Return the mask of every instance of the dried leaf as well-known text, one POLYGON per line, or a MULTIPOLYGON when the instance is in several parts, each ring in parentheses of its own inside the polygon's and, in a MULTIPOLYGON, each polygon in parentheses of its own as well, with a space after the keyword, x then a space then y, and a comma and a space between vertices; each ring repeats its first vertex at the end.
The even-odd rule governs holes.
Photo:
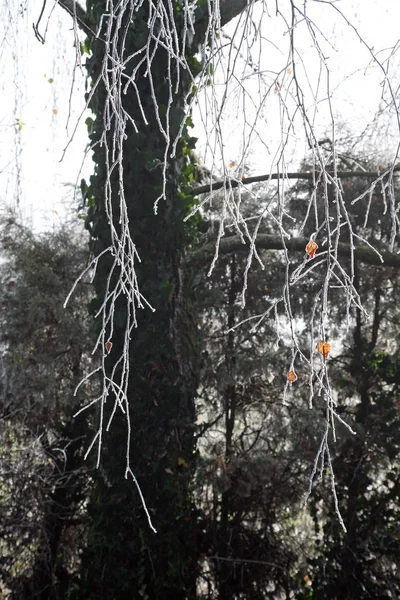
POLYGON ((305 251, 308 254, 311 259, 314 258, 315 253, 318 247, 318 245, 312 240, 310 240, 306 246, 305 251))
POLYGON ((189 466, 187 462, 182 457, 178 457, 177 461, 178 463, 178 465, 183 466, 186 468, 189 468, 189 466))
POLYGON ((287 377, 289 382, 293 382, 297 380, 297 376, 294 370, 290 370, 287 377))
POLYGON ((322 354, 324 358, 328 358, 329 354, 331 350, 331 346, 329 343, 322 341, 321 341, 317 344, 316 348, 320 354, 322 354))
POLYGON ((165 468, 165 470, 164 468, 165 472, 171 475, 173 475, 173 471, 169 468, 165 468))
POLYGON ((112 342, 108 341, 105 343, 105 347, 108 353, 109 353, 112 347, 112 342))

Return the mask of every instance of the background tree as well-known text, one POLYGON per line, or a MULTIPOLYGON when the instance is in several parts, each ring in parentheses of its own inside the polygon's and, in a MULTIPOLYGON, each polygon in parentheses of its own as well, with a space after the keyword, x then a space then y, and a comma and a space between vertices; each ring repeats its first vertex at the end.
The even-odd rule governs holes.
MULTIPOLYGON (((316 482, 309 509, 315 528, 301 510, 305 480, 310 476, 323 432, 327 404, 319 399, 312 424, 308 410, 309 383, 306 365, 297 364, 295 378, 286 391, 286 407, 275 407, 286 376, 290 379, 290 346, 286 343, 291 331, 279 326, 283 315, 282 308, 275 313, 282 339, 277 346, 274 331, 266 322, 256 330, 237 326, 237 317, 246 324, 248 316, 261 313, 266 298, 280 299, 279 273, 285 266, 283 256, 275 251, 260 252, 263 260, 268 263, 268 279, 256 269, 249 274, 246 309, 239 311, 243 281, 243 249, 227 240, 225 248, 231 252, 219 262, 210 280, 208 294, 198 293, 206 302, 203 311, 205 338, 204 367, 198 412, 204 433, 199 445, 201 456, 198 481, 199 501, 206 515, 209 546, 203 574, 209 596, 227 594, 254 598, 283 593, 288 597, 397 597, 396 568, 390 575, 388 564, 397 564, 391 550, 385 551, 387 542, 396 551, 397 532, 391 527, 399 506, 395 457, 398 451, 395 435, 397 418, 395 372, 391 370, 396 360, 396 304, 395 297, 397 270, 387 270, 357 263, 356 291, 373 318, 370 322, 361 310, 350 311, 333 292, 329 338, 335 344, 330 365, 330 382, 339 415, 357 434, 339 424, 334 452, 333 467, 338 488, 339 507, 348 530, 345 534, 335 515, 336 509, 328 470, 321 466, 321 482, 316 482), (368 359, 380 347, 393 352, 393 359, 380 349, 378 361, 388 366, 391 376, 368 359), (372 446, 380 449, 374 462, 372 446), (376 517, 378 504, 381 508, 379 522, 376 517)), ((390 218, 385 209, 385 184, 373 186, 360 202, 353 203, 369 185, 361 177, 343 183, 344 201, 348 207, 353 233, 382 248, 391 231, 390 218), (367 217, 362 201, 368 205, 367 217)), ((291 306, 298 318, 296 329, 301 351, 307 352, 308 335, 300 316, 309 314, 322 274, 316 266, 303 286, 302 294, 292 294, 291 306)), ((292 214, 302 221, 309 196, 308 183, 300 183, 292 188, 292 214)), ((353 159, 368 174, 374 166, 358 157, 353 159)), ((323 214, 323 192, 317 192, 317 206, 323 214)), ((262 228, 259 239, 271 240, 271 233, 262 228)), ((292 263, 294 271, 304 261, 300 254, 292 263)), ((242 196, 244 212, 251 198, 242 196)), ((272 204, 273 193, 263 201, 272 204)), ((306 161, 301 170, 310 172, 306 161)), ((311 222, 308 237, 316 224, 311 222)))
MULTIPOLYGON (((332 317, 333 327, 332 334, 338 339, 343 339, 343 347, 332 360, 332 379, 341 415, 357 434, 352 435, 340 428, 333 466, 335 470, 341 509, 348 530, 345 534, 330 518, 333 510, 329 487, 317 486, 310 508, 315 524, 316 550, 311 563, 312 597, 353 598, 383 597, 394 598, 400 593, 397 573, 398 535, 397 518, 399 506, 399 477, 396 457, 399 451, 398 429, 399 397, 397 374, 398 349, 397 344, 398 313, 397 308, 398 270, 373 267, 355 262, 355 286, 366 312, 359 307, 351 312, 347 336, 345 335, 346 307, 338 303, 332 317)), ((344 184, 344 196, 353 232, 364 237, 379 249, 385 247, 392 233, 388 207, 387 185, 384 180, 380 186, 371 186, 368 194, 363 195, 367 183, 360 178, 344 184), (351 203, 355 198, 361 198, 356 204, 351 203)), ((373 166, 357 156, 354 160, 367 171, 373 166)), ((397 197, 398 189, 397 184, 392 193, 397 197)))
POLYGON ((63 302, 72 284, 84 265, 88 254, 84 243, 78 240, 80 233, 68 226, 51 234, 35 236, 19 223, 15 215, 2 215, 1 236, 2 261, 1 265, 2 303, 0 331, 1 339, 1 450, 2 460, 0 476, 1 496, 1 583, 10 590, 13 598, 57 598, 71 581, 79 563, 75 545, 84 526, 84 504, 90 483, 83 459, 87 442, 88 422, 72 417, 87 397, 81 393, 74 397, 74 390, 93 361, 89 354, 91 333, 86 311, 90 293, 87 283, 79 288, 68 310, 63 310, 63 302))
POLYGON ((277 353, 277 342, 274 330, 268 323, 253 332, 246 328, 231 329, 236 325, 238 314, 242 320, 256 312, 265 296, 274 296, 278 291, 274 274, 284 266, 275 253, 263 253, 270 265, 268 284, 260 270, 253 270, 248 282, 248 294, 245 311, 240 311, 244 263, 243 253, 238 252, 222 257, 206 288, 197 296, 203 299, 201 314, 202 329, 205 333, 203 341, 203 367, 198 404, 201 436, 199 440, 200 455, 196 480, 199 506, 203 509, 205 535, 207 572, 203 573, 209 597, 240 597, 263 598, 267 592, 271 597, 290 596, 292 571, 297 567, 300 538, 295 544, 292 537, 296 529, 296 521, 292 513, 297 513, 306 474, 298 450, 302 431, 301 412, 290 400, 284 408, 277 400, 284 388, 288 356, 287 348, 277 353))

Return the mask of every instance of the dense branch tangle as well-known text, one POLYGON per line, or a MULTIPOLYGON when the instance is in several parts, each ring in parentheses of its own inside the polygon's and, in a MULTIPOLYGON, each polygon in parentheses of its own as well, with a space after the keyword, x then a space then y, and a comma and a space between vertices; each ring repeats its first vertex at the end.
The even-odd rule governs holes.
MULTIPOLYGON (((378 248, 368 241, 368 220, 372 202, 379 190, 383 216, 389 206, 395 207, 393 176, 399 167, 390 166, 381 173, 366 170, 346 171, 326 169, 310 172, 275 173, 238 179, 227 178, 194 189, 192 194, 204 196, 193 209, 192 214, 211 203, 218 204, 221 194, 232 197, 233 211, 224 214, 217 227, 218 232, 193 257, 195 264, 211 263, 210 276, 219 256, 238 253, 247 256, 242 295, 242 308, 246 301, 247 278, 253 262, 258 262, 263 269, 269 258, 262 250, 283 250, 282 269, 286 269, 281 297, 266 299, 267 308, 263 313, 244 319, 234 326, 252 325, 250 333, 254 332, 266 318, 275 316, 277 327, 277 344, 281 341, 277 313, 279 306, 283 305, 292 339, 292 359, 288 369, 289 375, 294 373, 294 366, 297 361, 307 364, 310 373, 309 384, 310 388, 309 405, 312 409, 314 396, 323 396, 327 406, 326 428, 311 476, 307 499, 311 491, 318 464, 328 464, 332 479, 332 488, 338 517, 345 530, 336 495, 328 433, 334 433, 336 420, 345 425, 336 410, 337 403, 332 394, 327 370, 329 353, 323 356, 322 366, 313 356, 323 353, 329 333, 329 293, 332 288, 341 288, 347 308, 347 324, 351 322, 350 309, 354 308, 359 312, 363 312, 362 302, 354 283, 357 262, 400 269, 400 260, 394 242, 398 224, 397 215, 392 212, 392 233, 388 251, 381 243, 378 248), (319 273, 322 279, 320 291, 316 296, 309 324, 311 331, 309 353, 305 354, 297 339, 294 323, 296 317, 291 310, 291 290, 319 273), (279 184, 293 179, 310 181, 310 198, 301 197, 297 201, 303 208, 303 221, 300 227, 294 226, 285 210, 285 188, 279 184), (358 178, 366 183, 364 190, 352 197, 351 206, 344 200, 343 181, 358 178), (349 211, 352 206, 363 201, 367 204, 363 230, 354 229, 349 211), (268 199, 263 191, 252 192, 251 184, 265 182, 270 186, 271 181, 277 181, 277 191, 271 191, 268 199), (325 188, 325 218, 318 222, 317 197, 321 188, 325 188), (246 195, 254 198, 253 203, 256 207, 247 219, 236 207, 245 205, 246 195), (307 228, 311 210, 315 207, 315 228, 309 238, 299 235, 307 228), (293 252, 304 252, 304 261, 297 266, 293 266, 293 252), (315 245, 316 253, 306 251, 310 244, 315 245), (330 221, 337 224, 331 228, 330 221), (273 233, 264 233, 265 228, 273 233)), ((292 380, 288 378, 284 398, 292 380)))
MULTIPOLYGON (((235 233, 243 246, 248 248, 242 299, 245 304, 248 275, 254 260, 264 265, 257 249, 273 240, 259 234, 266 222, 274 232, 273 248, 280 244, 284 254, 285 272, 280 301, 284 307, 292 350, 291 366, 298 360, 306 361, 310 370, 310 407, 315 390, 324 397, 328 408, 327 428, 337 419, 325 361, 319 374, 313 360, 316 339, 326 340, 329 317, 329 289, 333 286, 342 288, 349 313, 350 306, 362 307, 354 284, 354 259, 363 254, 354 247, 370 243, 353 230, 343 195, 342 180, 335 138, 336 127, 332 115, 330 152, 324 153, 316 136, 314 123, 307 108, 306 91, 318 105, 317 92, 301 78, 301 69, 306 70, 296 50, 296 30, 305 24, 326 77, 326 85, 329 93, 329 73, 311 21, 294 2, 288 3, 289 12, 283 14, 278 4, 276 8, 289 32, 288 58, 282 68, 268 76, 261 66, 262 21, 269 17, 266 2, 224 1, 206 2, 125 0, 117 4, 108 3, 103 15, 92 5, 92 14, 77 13, 75 3, 64 0, 60 4, 70 12, 86 33, 96 32, 92 39, 99 49, 92 70, 93 85, 87 100, 89 107, 100 89, 104 90, 104 108, 101 121, 93 124, 98 133, 92 150, 105 156, 104 200, 110 241, 102 246, 92 264, 95 268, 107 260, 108 276, 104 298, 96 313, 102 324, 96 347, 102 356, 103 394, 96 400, 102 408, 110 394, 114 399, 114 408, 106 424, 101 409, 99 430, 93 442, 97 444, 99 465, 104 428, 108 429, 117 410, 127 415, 127 475, 132 473, 129 462, 130 425, 127 392, 130 377, 129 358, 132 334, 138 323, 137 310, 152 307, 152 298, 142 296, 137 271, 143 249, 133 235, 125 186, 126 175, 136 166, 124 161, 125 145, 137 136, 137 145, 143 144, 143 126, 154 125, 158 131, 158 156, 145 155, 145 175, 158 181, 158 194, 153 200, 154 212, 171 208, 168 186, 179 159, 179 146, 188 116, 197 101, 207 135, 206 149, 212 160, 210 171, 212 176, 217 172, 222 181, 209 185, 209 192, 189 213, 187 219, 216 202, 220 203, 218 231, 210 273, 216 263, 220 250, 232 251, 232 241, 222 239, 226 231, 235 233), (307 176, 314 186, 306 203, 303 222, 297 230, 297 238, 304 244, 303 233, 313 213, 316 221, 311 240, 318 240, 323 251, 318 260, 306 260, 292 273, 289 250, 295 245, 288 229, 287 180, 300 175, 287 173, 285 154, 295 121, 299 116, 312 154, 313 169, 307 176), (243 212, 245 185, 266 179, 263 175, 246 179, 246 165, 252 143, 260 138, 266 152, 268 147, 258 130, 271 97, 277 99, 282 134, 273 163, 274 174, 267 177, 267 184, 277 180, 275 199, 261 203, 260 210, 250 218, 243 212), (311 334, 309 357, 300 349, 295 332, 295 318, 291 306, 291 287, 303 280, 317 265, 325 272, 310 320, 311 334), (243 117, 242 155, 237 163, 235 177, 231 175, 223 128, 224 111, 232 111, 232 103, 237 107, 251 104, 251 111, 243 117), (126 318, 124 343, 117 357, 112 342, 117 304, 123 302, 126 318), (220 27, 239 14, 229 44, 220 33, 220 27), (134 28, 136 46, 134 52, 127 50, 126 41, 134 28), (318 215, 317 192, 322 189, 324 199, 323 216, 318 215), (246 81, 257 81, 258 96, 254 98, 246 81), (165 64, 165 73, 156 72, 156 65, 161 55, 165 64), (340 260, 343 255, 350 257, 350 269, 347 273, 340 260), (348 252, 343 249, 341 238, 343 231, 348 237, 348 252), (110 351, 113 359, 111 373, 107 367, 110 351), (129 98, 130 107, 135 102, 135 116, 127 107, 129 98), (141 94, 146 86, 150 100, 141 94), (201 64, 194 55, 201 55, 201 64)), ((398 225, 392 182, 395 169, 393 165, 382 173, 372 176, 371 185, 353 202, 370 201, 375 186, 380 186, 393 220, 389 251, 393 253, 398 225)), ((205 186, 192 190, 192 196, 206 192, 205 186)), ((322 450, 329 463, 329 450, 326 444, 322 450)), ((267 316, 275 307, 269 307, 263 316, 267 316)), ((372 174, 363 172, 361 177, 368 178, 372 174)), ((327 93, 331 113, 331 94, 327 93)))

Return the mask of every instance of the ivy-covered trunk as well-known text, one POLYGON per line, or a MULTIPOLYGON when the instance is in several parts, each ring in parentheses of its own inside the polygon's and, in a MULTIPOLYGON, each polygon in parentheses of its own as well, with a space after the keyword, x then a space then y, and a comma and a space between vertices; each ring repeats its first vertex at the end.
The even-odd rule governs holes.
MULTIPOLYGON (((92 523, 83 557, 83 579, 80 594, 81 598, 113 598, 187 599, 195 597, 198 556, 195 533, 196 515, 191 494, 191 481, 195 459, 195 417, 194 400, 197 386, 196 363, 198 330, 182 267, 183 256, 192 239, 182 220, 188 210, 189 197, 182 192, 187 182, 190 139, 185 128, 175 158, 170 158, 166 175, 166 198, 158 204, 158 214, 154 214, 154 204, 162 189, 162 165, 164 160, 165 140, 155 116, 152 95, 156 95, 161 118, 167 109, 170 87, 175 88, 176 73, 173 66, 168 70, 168 52, 159 47, 152 61, 151 76, 154 92, 144 63, 136 76, 137 94, 132 89, 123 97, 123 107, 136 123, 137 131, 131 125, 124 143, 123 184, 128 210, 129 230, 141 259, 136 271, 141 292, 154 308, 139 310, 137 328, 132 331, 129 355, 130 378, 128 393, 131 428, 130 461, 132 470, 139 483, 157 534, 150 529, 142 503, 132 479, 125 479, 127 437, 126 416, 117 410, 109 432, 104 437, 100 469, 95 472, 95 489, 88 508, 92 523), (145 113, 148 125, 142 120, 145 113)), ((95 173, 86 192, 90 207, 87 222, 91 234, 93 254, 97 255, 110 245, 110 227, 105 209, 106 161, 104 145, 99 144, 94 147, 95 173)), ((126 57, 142 48, 148 34, 148 2, 127 17, 120 26, 126 28, 125 51, 126 57)), ((126 301, 120 297, 115 306, 112 348, 106 349, 109 373, 123 350, 126 323, 126 301)), ((93 145, 101 139, 106 93, 105 85, 99 83, 90 105, 95 115, 90 131, 93 145)), ((171 137, 177 136, 184 113, 184 94, 189 90, 189 78, 181 72, 179 86, 170 114, 171 137)), ((92 307, 94 313, 102 305, 113 256, 105 254, 99 263, 95 279, 96 298, 92 307)), ((90 42, 91 55, 87 62, 90 81, 95 82, 101 71, 105 44, 99 39, 90 42)), ((118 174, 116 168, 111 177, 113 225, 118 232, 120 226, 118 174)), ((94 3, 88 1, 88 14, 96 31, 106 7, 104 0, 94 3)), ((106 424, 115 401, 110 397, 104 407, 106 424)), ((180 14, 178 3, 174 4, 178 29, 180 14)))

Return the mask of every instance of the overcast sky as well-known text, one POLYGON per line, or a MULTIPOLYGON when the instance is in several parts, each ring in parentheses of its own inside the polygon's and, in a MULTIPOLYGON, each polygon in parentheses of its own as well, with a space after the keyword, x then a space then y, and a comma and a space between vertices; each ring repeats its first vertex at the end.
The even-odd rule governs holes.
MULTIPOLYGON (((22 214, 38 228, 50 226, 63 216, 62 200, 68 193, 68 184, 74 184, 79 175, 87 142, 84 116, 62 162, 63 151, 70 140, 79 116, 84 107, 85 78, 79 68, 75 69, 76 59, 71 18, 58 6, 51 13, 44 45, 35 38, 32 25, 39 17, 42 1, 0 0, 2 8, 0 31, 0 64, 3 72, 0 108, 0 202, 15 206, 18 200, 22 214), (72 113, 68 122, 70 92, 74 72, 75 76, 72 97, 72 113)), ((378 110, 384 108, 381 97, 385 74, 371 59, 368 48, 359 41, 357 35, 333 9, 322 2, 307 2, 309 16, 318 27, 317 35, 329 70, 334 116, 346 136, 357 135, 373 122, 378 110)), ((274 15, 275 1, 266 3, 270 13, 264 14, 262 32, 264 38, 260 62, 264 86, 272 86, 257 125, 257 135, 253 135, 246 157, 246 165, 254 172, 268 172, 274 165, 281 141, 280 131, 283 96, 291 111, 291 66, 287 68, 289 36, 288 28, 282 18, 274 15)), ((342 0, 338 5, 380 59, 385 59, 399 39, 400 3, 396 0, 342 0)), ((305 91, 305 104, 312 115, 318 132, 322 135, 329 125, 329 108, 325 70, 321 75, 319 55, 312 46, 309 29, 305 20, 296 27, 296 38, 298 73, 305 91)), ((225 145, 223 154, 215 152, 216 169, 220 161, 239 164, 249 129, 241 120, 242 103, 232 85, 226 112, 220 121, 225 145)), ((393 150, 398 142, 398 131, 386 116, 377 127, 368 129, 371 135, 370 143, 383 155, 393 150)), ((300 162, 307 150, 300 122, 296 119, 296 129, 287 148, 286 164, 290 166, 300 162)), ((247 118, 251 124, 259 104, 260 90, 256 77, 249 77, 242 88, 253 101, 246 104, 247 118)), ((199 137, 198 154, 204 156, 204 134, 201 127, 201 113, 194 111, 195 135, 199 137)), ((395 53, 390 63, 390 70, 397 89, 398 57, 395 53)), ((223 69, 214 75, 223 90, 224 74, 223 69)), ((40 31, 45 32, 48 11, 41 22, 40 31)), ((89 175, 91 166, 89 160, 84 168, 84 175, 89 175)), ((204 117, 208 107, 203 103, 200 108, 204 117)), ((235 24, 231 24, 226 33, 232 33, 235 24)), ((210 164, 210 153, 205 159, 210 164)))
MULTIPOLYGON (((296 49, 296 74, 304 95, 304 102, 318 138, 330 135, 331 121, 331 109, 337 128, 337 136, 346 139, 359 135, 367 129, 365 140, 366 151, 372 146, 374 153, 384 155, 387 161, 400 140, 394 113, 377 118, 377 113, 385 108, 381 92, 388 98, 387 86, 383 87, 386 75, 378 63, 372 59, 371 49, 382 63, 397 89, 399 56, 396 52, 388 65, 385 61, 399 41, 400 3, 396 0, 362 0, 358 1, 342 0, 335 5, 355 28, 348 25, 340 13, 324 2, 307 2, 309 22, 299 16, 294 36, 296 49), (318 51, 311 34, 315 33, 318 51), (361 43, 360 37, 367 43, 361 43)), ((302 117, 297 110, 297 99, 293 99, 295 88, 293 81, 293 67, 290 61, 290 5, 286 2, 279 3, 288 22, 274 12, 275 2, 266 2, 270 15, 263 15, 260 60, 263 83, 259 86, 259 76, 246 73, 246 80, 230 84, 231 94, 226 102, 232 109, 223 111, 220 125, 223 131, 225 163, 239 162, 257 111, 264 102, 249 149, 247 161, 253 172, 268 172, 276 160, 276 152, 280 150, 281 130, 287 131, 289 118, 294 118, 294 125, 286 151, 287 166, 295 168, 308 150, 302 125, 302 117), (247 132, 242 116, 246 110, 247 132)), ((198 152, 204 157, 205 147, 199 115, 195 114, 196 134, 200 138, 198 152)), ((223 85, 227 72, 226 63, 216 76, 217 84, 221 84, 217 96, 220 101, 225 92, 223 85)), ((261 6, 256 4, 255 21, 261 16, 261 6)), ((260 49, 256 44, 250 52, 257 58, 260 49)), ((203 116, 208 112, 204 103, 200 111, 203 116)), ((226 29, 232 35, 235 23, 226 29)), ((206 159, 209 167, 212 161, 209 153, 206 159)))

